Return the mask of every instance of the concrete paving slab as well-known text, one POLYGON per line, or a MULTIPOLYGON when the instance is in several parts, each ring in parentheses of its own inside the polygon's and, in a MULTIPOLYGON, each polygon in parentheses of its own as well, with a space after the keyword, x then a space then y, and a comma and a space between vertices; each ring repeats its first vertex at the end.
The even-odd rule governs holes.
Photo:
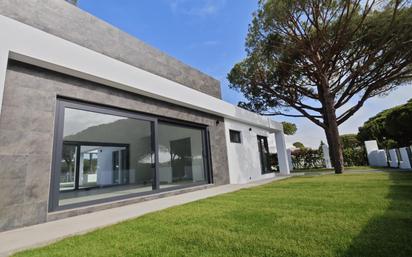
POLYGON ((77 216, 36 225, 8 231, 0 233, 0 256, 8 256, 19 251, 43 246, 70 236, 83 234, 104 227, 111 225, 149 213, 162 210, 171 207, 215 196, 240 190, 241 189, 254 187, 290 177, 291 176, 278 176, 273 178, 262 180, 240 185, 228 185, 218 186, 206 189, 158 199, 129 205, 77 216))

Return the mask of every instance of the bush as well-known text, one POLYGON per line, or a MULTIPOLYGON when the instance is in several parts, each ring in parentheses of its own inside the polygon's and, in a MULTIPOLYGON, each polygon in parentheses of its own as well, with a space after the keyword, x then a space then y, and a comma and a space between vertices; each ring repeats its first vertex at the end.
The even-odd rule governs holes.
MULTIPOLYGON (((301 148, 296 150, 292 151, 291 155, 292 159, 293 169, 309 169, 324 168, 325 164, 322 150, 320 149, 301 148)), ((364 147, 359 147, 347 148, 343 149, 344 160, 344 164, 346 167, 351 166, 364 166, 368 165, 366 152, 364 147)), ((279 171, 277 154, 270 154, 269 157, 270 165, 272 170, 279 171)))
POLYGON ((297 149, 292 152, 292 158, 293 168, 296 169, 303 169, 320 168, 324 167, 324 163, 323 154, 321 150, 316 150, 308 148, 300 148, 302 149, 297 149))
POLYGON ((363 166, 368 165, 366 153, 364 148, 362 147, 358 147, 354 148, 347 148, 343 149, 344 163, 345 166, 363 166))
POLYGON ((269 160, 270 168, 272 171, 279 171, 279 166, 277 153, 269 153, 268 156, 269 160))

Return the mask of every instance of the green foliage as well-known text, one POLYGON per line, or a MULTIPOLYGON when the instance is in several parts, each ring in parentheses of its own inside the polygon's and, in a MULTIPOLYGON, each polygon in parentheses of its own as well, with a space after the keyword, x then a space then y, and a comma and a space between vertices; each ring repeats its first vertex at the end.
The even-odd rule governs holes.
POLYGON ((284 133, 287 135, 294 135, 296 133, 297 129, 297 128, 296 124, 287 122, 282 122, 284 133))
POLYGON ((391 112, 387 115, 385 123, 385 132, 387 133, 388 137, 392 139, 397 142, 399 146, 405 146, 412 145, 412 99, 407 103, 403 105, 398 107, 392 108, 391 112))
POLYGON ((400 144, 396 141, 392 139, 387 139, 385 140, 384 140, 382 144, 383 148, 388 149, 398 148, 400 144))
POLYGON ((342 145, 343 148, 353 148, 362 146, 362 142, 358 140, 357 135, 355 134, 343 134, 345 135, 341 135, 340 138, 342 145))
POLYGON ((344 163, 345 167, 356 166, 363 166, 368 165, 367 158, 367 156, 364 148, 363 147, 359 147, 353 148, 349 147, 343 149, 344 163))
POLYGON ((300 148, 298 149, 305 148, 304 144, 298 141, 299 142, 294 142, 293 145, 295 148, 300 148))
POLYGON ((321 150, 317 150, 308 148, 301 148, 293 151, 292 152, 292 158, 293 168, 296 169, 303 169, 320 168, 324 167, 324 163, 323 154, 321 150))
POLYGON ((363 126, 359 128, 359 132, 357 137, 360 141, 373 140, 377 140, 380 147, 385 148, 402 147, 412 145, 412 98, 406 104, 394 107, 383 111, 366 121, 363 126))
POLYGON ((301 148, 299 149, 304 148, 305 148, 304 144, 300 142, 297 142, 293 143, 293 146, 297 148, 301 148))
POLYGON ((343 148, 344 164, 346 167, 351 166, 363 166, 368 164, 367 161, 367 157, 365 149, 363 144, 358 138, 356 134, 346 134, 340 136, 340 140, 343 148))
POLYGON ((230 87, 243 93, 246 100, 238 106, 266 115, 280 115, 292 117, 304 117, 323 129, 327 138, 336 172, 341 173, 343 163, 342 150, 338 142, 339 126, 355 114, 365 103, 370 98, 388 93, 395 88, 412 80, 412 14, 411 1, 407 0, 394 1, 390 0, 376 1, 348 0, 335 1, 301 0, 260 0, 258 8, 249 27, 246 43, 247 57, 233 67, 228 76, 230 87))
POLYGON ((300 115, 310 119, 318 125, 325 124, 322 117, 329 114, 319 107, 325 104, 325 93, 335 96, 335 108, 342 107, 356 96, 361 100, 337 120, 340 125, 357 111, 368 98, 387 92, 406 81, 411 80, 412 46, 412 9, 407 1, 401 0, 397 6, 394 1, 387 0, 381 1, 370 8, 365 1, 357 1, 347 0, 330 2, 310 0, 260 0, 258 9, 255 13, 246 38, 246 47, 247 57, 233 67, 228 76, 231 88, 238 90, 244 94, 246 102, 239 103, 241 107, 260 113, 269 113, 285 115, 289 109, 294 109, 300 115), (320 79, 326 77, 329 81, 320 79))

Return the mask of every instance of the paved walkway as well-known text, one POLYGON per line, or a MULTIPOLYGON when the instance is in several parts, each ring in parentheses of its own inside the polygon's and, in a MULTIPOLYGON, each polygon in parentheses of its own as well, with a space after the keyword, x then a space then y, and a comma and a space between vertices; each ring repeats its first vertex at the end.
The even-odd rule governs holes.
POLYGON ((245 188, 253 187, 265 184, 270 182, 287 178, 289 176, 280 176, 273 178, 242 185, 226 185, 213 187, 206 189, 163 198, 120 207, 64 219, 59 220, 13 230, 0 233, 0 256, 8 256, 18 251, 43 246, 70 236, 82 234, 92 231, 96 229, 114 224, 146 214, 179 205, 211 197, 222 194, 236 191, 245 188))

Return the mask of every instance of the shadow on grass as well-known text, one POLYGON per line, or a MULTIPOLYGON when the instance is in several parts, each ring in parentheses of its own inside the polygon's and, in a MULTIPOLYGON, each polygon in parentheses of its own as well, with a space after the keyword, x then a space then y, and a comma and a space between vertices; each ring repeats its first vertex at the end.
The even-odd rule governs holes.
POLYGON ((404 172, 393 172, 389 173, 391 183, 390 187, 390 191, 387 197, 390 201, 390 205, 382 216, 371 219, 358 236, 354 240, 343 256, 348 257, 361 256, 386 257, 405 256, 412 257, 412 174, 404 172))

